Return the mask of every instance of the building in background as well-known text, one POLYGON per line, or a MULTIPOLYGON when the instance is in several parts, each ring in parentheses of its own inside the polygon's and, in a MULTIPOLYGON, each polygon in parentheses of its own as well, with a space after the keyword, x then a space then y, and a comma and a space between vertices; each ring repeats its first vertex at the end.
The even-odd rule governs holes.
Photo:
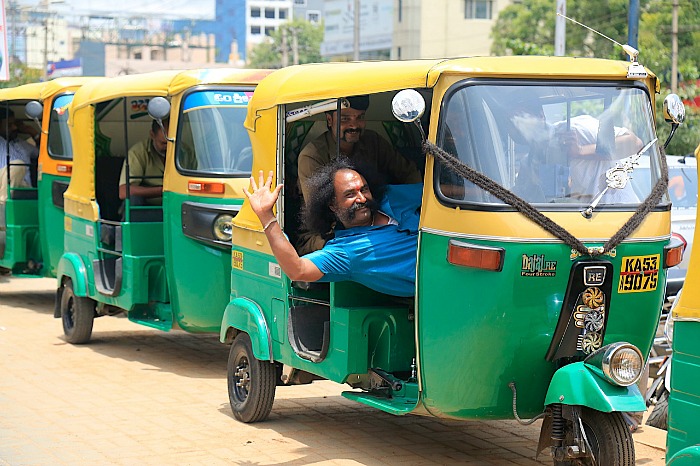
MULTIPOLYGON (((394 0, 360 0, 359 56, 360 60, 377 59, 389 59, 392 48, 392 33, 394 22, 394 0)), ((324 41, 321 48, 321 53, 324 58, 331 61, 345 61, 352 60, 354 56, 354 0, 325 0, 324 5, 324 41)))
POLYGON ((501 10, 511 4, 514 0, 433 0, 429 2, 418 0, 395 0, 396 4, 393 25, 394 29, 391 59, 442 58, 465 56, 485 56, 490 55, 491 40, 490 36, 491 30, 501 10))
POLYGON ((293 19, 305 20, 315 24, 322 23, 323 19, 324 0, 293 0, 293 19))

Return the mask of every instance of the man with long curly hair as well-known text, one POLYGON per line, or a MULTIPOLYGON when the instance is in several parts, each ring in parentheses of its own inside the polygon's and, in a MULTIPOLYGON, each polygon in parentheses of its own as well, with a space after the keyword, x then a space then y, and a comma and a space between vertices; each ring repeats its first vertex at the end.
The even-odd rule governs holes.
POLYGON ((415 294, 415 278, 418 218, 423 184, 391 185, 384 188, 379 185, 370 186, 366 178, 343 157, 323 167, 309 180, 310 194, 302 215, 305 225, 310 231, 328 237, 331 231, 333 237, 321 249, 300 257, 281 229, 273 212, 282 184, 271 190, 273 173, 269 173, 266 182, 260 170, 258 182, 251 176, 252 193, 245 191, 252 208, 260 220, 273 252, 281 268, 290 279, 296 281, 355 281, 382 293, 406 298, 415 294))

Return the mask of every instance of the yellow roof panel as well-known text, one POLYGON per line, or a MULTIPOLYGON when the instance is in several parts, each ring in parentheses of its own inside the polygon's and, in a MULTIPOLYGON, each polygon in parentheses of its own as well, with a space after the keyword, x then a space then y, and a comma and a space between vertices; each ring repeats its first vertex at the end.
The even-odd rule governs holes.
POLYGON ((21 100, 37 100, 41 98, 41 93, 43 88, 47 83, 41 82, 39 83, 34 83, 26 84, 14 87, 0 89, 0 101, 21 100))

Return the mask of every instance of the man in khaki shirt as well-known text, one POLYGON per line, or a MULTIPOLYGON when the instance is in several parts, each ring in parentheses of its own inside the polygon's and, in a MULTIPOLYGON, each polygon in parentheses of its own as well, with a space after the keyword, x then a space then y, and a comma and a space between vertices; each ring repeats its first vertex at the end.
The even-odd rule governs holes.
MULTIPOLYGON (((326 112, 328 130, 303 148, 298 157, 298 177, 302 194, 306 199, 309 195, 308 188, 308 179, 321 167, 336 159, 338 153, 336 141, 340 142, 340 154, 345 156, 355 164, 373 172, 384 178, 384 182, 391 184, 409 184, 422 182, 422 177, 415 165, 396 152, 391 144, 374 131, 365 129, 365 114, 369 104, 369 95, 347 97, 350 107, 340 110, 340 138, 338 138, 338 111, 326 112)), ((323 248, 325 240, 319 236, 301 233, 297 242, 297 250, 302 254, 323 248)))

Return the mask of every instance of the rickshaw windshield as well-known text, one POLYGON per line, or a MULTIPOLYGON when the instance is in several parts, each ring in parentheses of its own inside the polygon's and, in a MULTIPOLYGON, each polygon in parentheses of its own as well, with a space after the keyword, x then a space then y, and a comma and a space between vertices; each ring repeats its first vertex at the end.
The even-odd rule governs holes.
MULTIPOLYGON (((644 200, 660 176, 658 143, 648 144, 655 139, 654 122, 649 96, 643 88, 621 83, 580 83, 523 82, 518 84, 489 81, 473 81, 455 85, 447 94, 441 121, 438 143, 462 162, 490 178, 531 204, 547 204, 547 208, 578 208, 586 206, 606 188, 606 172, 641 151, 651 158, 651 168, 647 183, 635 190, 629 182, 621 189, 608 189, 599 201, 598 208, 612 207, 633 208, 644 200)), ((446 202, 458 204, 504 204, 501 200, 456 175, 446 167, 438 163, 436 173, 440 197, 446 202)))
POLYGON ((184 98, 183 113, 180 119, 176 150, 176 163, 179 171, 222 176, 249 176, 252 169, 252 152, 250 139, 243 125, 246 116, 248 102, 252 95, 252 91, 210 90, 203 90, 190 93, 184 98))
POLYGON ((73 99, 73 94, 58 96, 55 100, 54 99, 49 123, 48 138, 48 153, 51 158, 72 160, 73 156, 72 147, 68 126, 69 106, 73 99))

